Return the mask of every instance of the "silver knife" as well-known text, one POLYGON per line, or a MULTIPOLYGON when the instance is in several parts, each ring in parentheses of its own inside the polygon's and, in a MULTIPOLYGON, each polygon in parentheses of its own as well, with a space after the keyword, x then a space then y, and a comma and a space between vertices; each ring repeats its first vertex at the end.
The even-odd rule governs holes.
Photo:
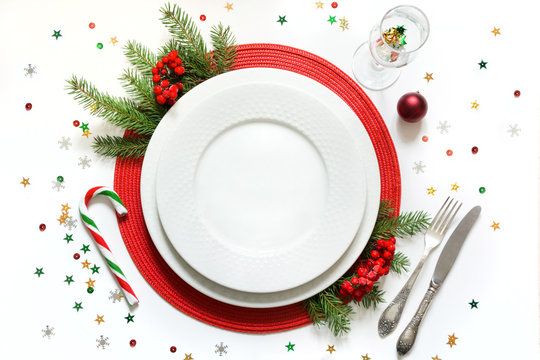
POLYGON ((447 276, 454 263, 467 236, 478 217, 481 211, 481 206, 474 206, 465 216, 458 225, 448 240, 440 255, 429 287, 416 313, 400 336, 397 343, 397 350, 400 355, 406 354, 412 347, 416 338, 419 326, 434 296, 447 276))

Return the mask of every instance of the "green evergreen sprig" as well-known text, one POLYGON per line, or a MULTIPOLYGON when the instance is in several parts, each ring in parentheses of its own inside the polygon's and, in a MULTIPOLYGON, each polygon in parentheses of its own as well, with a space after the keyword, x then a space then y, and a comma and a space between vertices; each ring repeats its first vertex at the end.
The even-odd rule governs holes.
MULTIPOLYGON (((354 312, 352 305, 343 303, 339 296, 339 291, 343 282, 352 278, 353 273, 347 273, 333 284, 326 289, 303 302, 304 307, 315 326, 327 326, 335 336, 342 335, 350 331, 351 316, 354 312)), ((423 211, 406 212, 396 215, 393 204, 389 201, 382 201, 380 205, 376 223, 367 245, 359 259, 368 259, 378 239, 388 239, 392 237, 398 237, 411 236, 424 231, 429 225, 430 219, 427 213, 423 211)), ((358 304, 366 309, 375 308, 379 304, 384 302, 384 291, 375 284, 372 291, 366 294, 358 304)), ((390 266, 390 270, 399 274, 409 270, 410 262, 406 255, 401 252, 396 252, 390 266)))

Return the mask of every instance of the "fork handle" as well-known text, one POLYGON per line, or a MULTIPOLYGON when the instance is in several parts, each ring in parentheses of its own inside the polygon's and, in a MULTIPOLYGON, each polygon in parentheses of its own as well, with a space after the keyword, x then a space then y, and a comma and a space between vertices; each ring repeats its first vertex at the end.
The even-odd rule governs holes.
POLYGON ((426 312, 439 288, 439 286, 432 281, 423 299, 420 304, 416 313, 413 317, 410 322, 400 336, 397 343, 397 350, 400 355, 405 355, 412 347, 415 341, 418 331, 420 325, 426 312))
POLYGON ((405 305, 408 299, 408 297, 417 278, 430 252, 426 251, 408 280, 400 291, 383 312, 379 320, 378 327, 379 336, 383 337, 389 334, 394 330, 400 319, 405 305))

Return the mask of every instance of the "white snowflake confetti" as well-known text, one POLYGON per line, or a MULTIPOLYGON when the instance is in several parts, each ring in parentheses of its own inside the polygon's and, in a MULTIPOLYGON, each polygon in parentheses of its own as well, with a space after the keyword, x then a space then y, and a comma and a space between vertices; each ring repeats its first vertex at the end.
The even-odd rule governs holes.
POLYGON ((85 154, 84 158, 80 157, 79 156, 79 161, 78 165, 82 167, 82 169, 84 169, 91 166, 90 163, 93 160, 89 159, 85 154))
POLYGON ((65 222, 64 227, 71 231, 72 230, 77 227, 77 224, 78 220, 76 219, 74 219, 70 216, 66 218, 65 222))
POLYGON ((411 169, 417 173, 415 174, 419 174, 420 172, 424 173, 424 172, 423 168, 427 166, 423 164, 422 161, 418 161, 420 162, 415 162, 415 166, 411 169))
POLYGON ((102 335, 100 335, 100 338, 96 339, 97 344, 97 348, 98 348, 102 347, 100 348, 104 349, 111 344, 108 342, 109 338, 102 335))
POLYGON ((50 339, 50 337, 55 335, 54 331, 54 327, 49 327, 47 324, 45 329, 42 329, 43 335, 43 337, 48 337, 46 338, 50 339))
POLYGON ((69 136, 67 139, 64 137, 62 137, 58 142, 60 145, 60 147, 58 148, 62 149, 69 150, 69 147, 73 145, 71 144, 69 136))
POLYGON ((123 295, 121 294, 119 289, 115 289, 115 291, 110 291, 110 294, 109 299, 112 300, 113 303, 117 302, 115 301, 121 302, 121 300, 123 297, 123 295))
POLYGON ((218 354, 220 355, 218 356, 222 356, 222 355, 227 353, 227 350, 228 346, 223 344, 223 342, 220 342, 220 344, 216 344, 215 346, 216 348, 215 353, 218 354))
POLYGON ((512 125, 509 125, 509 129, 506 131, 511 134, 510 135, 511 137, 518 136, 519 136, 519 131, 520 133, 521 129, 517 127, 519 126, 516 124, 512 125))
POLYGON ((28 64, 28 67, 24 68, 25 74, 25 76, 30 76, 31 79, 35 73, 36 74, 37 73, 36 68, 34 65, 28 64))
POLYGON ((440 131, 441 135, 443 133, 448 133, 448 130, 451 126, 446 122, 448 121, 443 121, 445 122, 439 122, 439 126, 436 128, 440 131))
POLYGON ((65 186, 63 182, 60 182, 56 180, 54 181, 52 181, 52 188, 53 190, 57 190, 59 192, 60 190, 65 188, 65 186))

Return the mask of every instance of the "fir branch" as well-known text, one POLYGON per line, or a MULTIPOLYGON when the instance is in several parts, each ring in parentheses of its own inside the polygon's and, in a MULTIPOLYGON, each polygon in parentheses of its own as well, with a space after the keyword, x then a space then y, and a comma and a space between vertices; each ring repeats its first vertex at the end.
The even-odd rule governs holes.
POLYGON ((143 135, 151 135, 156 128, 157 124, 142 113, 136 110, 137 104, 131 100, 111 96, 107 93, 101 93, 92 85, 83 78, 78 79, 74 74, 71 79, 66 80, 68 84, 66 88, 85 109, 92 109, 91 114, 101 117, 113 124, 128 130, 132 130, 138 134, 143 135))
POLYGON ((316 326, 326 325, 332 331, 335 336, 342 335, 350 331, 351 314, 353 314, 352 307, 348 304, 344 304, 340 298, 336 294, 337 290, 337 286, 335 285, 304 301, 303 304, 307 311, 310 318, 316 326))
POLYGON ((424 211, 416 211, 410 212, 403 213, 397 216, 392 216, 388 217, 382 216, 376 223, 371 238, 372 240, 381 239, 388 239, 392 237, 400 237, 411 236, 422 231, 426 230, 430 223, 429 215, 424 211))
POLYGON ((363 296, 362 300, 361 301, 362 306, 366 309, 368 309, 372 307, 375 309, 378 304, 386 302, 385 301, 383 297, 385 292, 384 291, 379 289, 378 286, 374 286, 372 291, 363 296))
POLYGON ((129 40, 124 47, 124 54, 132 66, 140 72, 144 76, 150 79, 152 76, 151 69, 156 66, 156 62, 158 61, 158 57, 150 50, 143 45, 137 42, 129 40))
POLYGON ((185 72, 182 76, 181 82, 184 87, 182 92, 185 94, 195 86, 201 83, 207 79, 208 72, 203 72, 203 74, 197 69, 192 67, 194 65, 184 60, 188 55, 186 55, 186 49, 181 47, 178 41, 174 38, 169 40, 160 48, 159 53, 165 56, 173 51, 177 51, 180 58, 183 59, 182 65, 185 69, 185 72))
POLYGON ((127 92, 134 100, 138 102, 142 112, 144 112, 153 122, 157 124, 165 114, 167 110, 165 107, 159 105, 156 100, 155 95, 153 92, 153 88, 149 80, 141 76, 136 72, 130 69, 126 69, 119 79, 122 83, 127 92))
POLYGON ((212 59, 217 73, 222 73, 230 70, 233 68, 236 57, 237 49, 236 44, 235 46, 236 41, 228 26, 226 28, 221 24, 212 27, 210 37, 212 41, 213 48, 212 59))
POLYGON ((100 136, 95 137, 92 147, 96 153, 106 156, 113 157, 119 157, 130 158, 128 157, 138 158, 144 155, 149 142, 150 138, 146 137, 130 137, 126 138, 117 136, 110 136, 108 135, 104 137, 100 136))
POLYGON ((396 252, 392 261, 391 262, 390 266, 390 270, 397 273, 397 274, 401 274, 404 272, 408 272, 410 265, 410 261, 409 259, 404 253, 400 252, 396 252))
POLYGON ((196 71, 196 75, 202 78, 210 78, 212 71, 212 63, 205 42, 196 25, 187 13, 183 11, 180 7, 175 4, 171 6, 170 3, 163 6, 160 10, 162 14, 161 20, 170 33, 179 44, 179 54, 181 53, 182 60, 191 67, 193 71, 196 71))

